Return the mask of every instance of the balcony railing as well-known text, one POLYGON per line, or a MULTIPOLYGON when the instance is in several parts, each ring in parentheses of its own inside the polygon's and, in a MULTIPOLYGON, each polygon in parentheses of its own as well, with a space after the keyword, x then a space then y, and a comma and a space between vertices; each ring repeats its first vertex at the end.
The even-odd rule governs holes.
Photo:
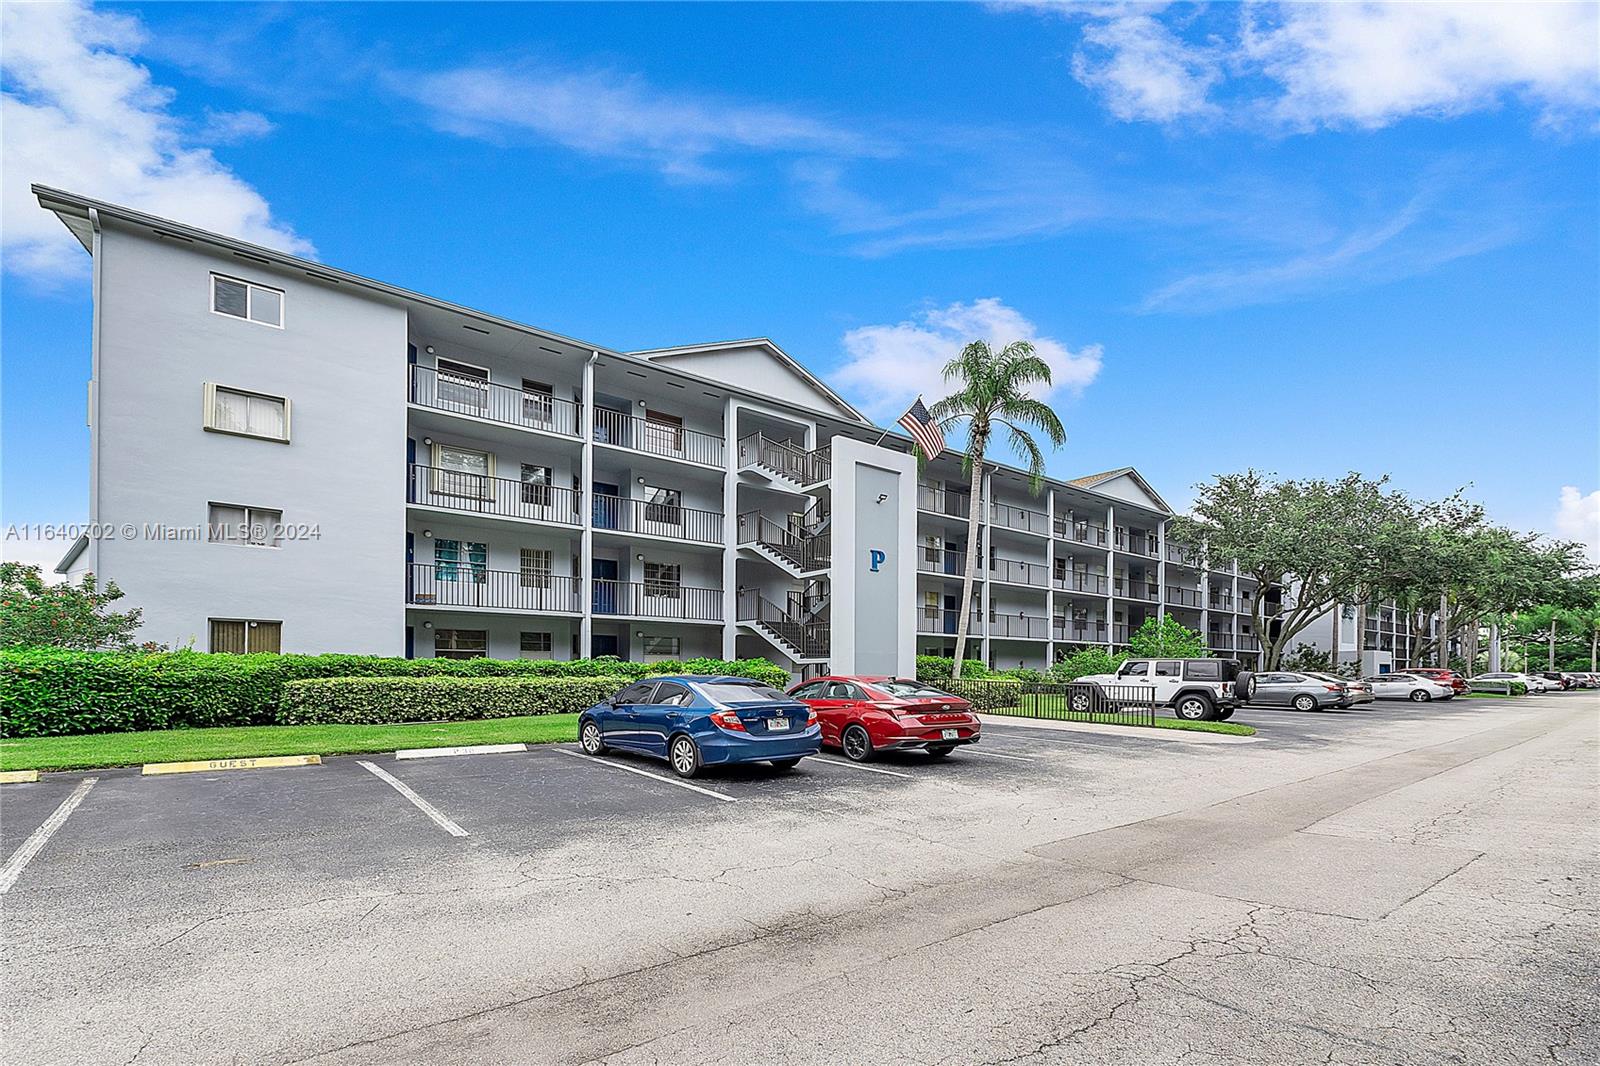
POLYGON ((571 526, 582 526, 581 494, 572 489, 534 482, 527 482, 412 464, 408 471, 408 502, 456 511, 533 520, 571 526))
POLYGON ((1105 547, 1109 541, 1106 527, 1087 521, 1058 518, 1055 522, 1055 535, 1060 538, 1095 547, 1105 547))
POLYGON ((1069 621, 1057 619, 1053 627, 1054 639, 1060 641, 1091 643, 1106 643, 1108 628, 1105 622, 1069 621))
POLYGON ((1230 596, 1224 596, 1212 595, 1207 602, 1208 609, 1213 610, 1229 611, 1230 612, 1234 610, 1234 599, 1230 596))
POLYGON ((1260 646, 1259 639, 1253 635, 1241 634, 1236 639, 1236 649, 1240 651, 1260 651, 1260 646))
POLYGON ((958 577, 964 577, 965 569, 966 553, 962 551, 924 547, 919 554, 917 568, 919 572, 958 577))
POLYGON ((723 619, 723 592, 719 589, 689 587, 661 582, 634 582, 606 579, 593 579, 592 584, 591 611, 594 615, 625 616, 666 620, 717 622, 723 619))
POLYGON ((990 516, 991 525, 1037 534, 1041 536, 1048 536, 1051 528, 1050 517, 1045 513, 1014 505, 995 502, 991 505, 990 516))
POLYGON ((1125 577, 1119 576, 1113 579, 1113 593, 1120 597, 1153 602, 1159 602, 1159 586, 1152 582, 1144 580, 1131 580, 1125 577))
MULTIPOLYGON (((919 610, 917 617, 917 632, 927 634, 957 635, 960 613, 958 609, 947 609, 925 606, 919 610)), ((968 633, 975 635, 981 634, 982 630, 979 613, 973 612, 968 627, 968 633)))
POLYGON ((582 603, 578 591, 580 583, 575 578, 532 571, 510 571, 492 570, 466 562, 414 563, 407 567, 406 601, 412 605, 455 608, 467 607, 508 609, 536 613, 582 613, 582 603))
POLYGON ((1159 555, 1159 547, 1155 537, 1142 534, 1131 534, 1120 532, 1115 535, 1115 547, 1119 550, 1129 553, 1154 558, 1159 555))
POLYGON ((712 466, 722 466, 724 462, 724 439, 720 436, 686 428, 680 425, 636 416, 605 408, 595 408, 594 413, 593 439, 598 442, 649 454, 664 456, 712 466))
POLYGON ((952 517, 967 518, 970 512, 970 494, 948 490, 942 486, 918 484, 918 509, 952 517))
POLYGON ((1168 603, 1179 606, 1200 607, 1201 597, 1199 590, 1172 586, 1168 586, 1166 591, 1168 603))
POLYGON ((695 543, 721 545, 724 541, 723 514, 719 511, 704 510, 673 504, 626 498, 597 493, 593 495, 592 528, 663 536, 695 543))
POLYGON ((991 612, 987 633, 989 637, 1003 637, 1048 640, 1050 619, 1043 617, 991 612))
POLYGON ((1232 634, 1215 631, 1209 631, 1207 638, 1207 647, 1214 650, 1230 651, 1234 649, 1234 638, 1232 634))
POLYGON ((513 387, 413 364, 410 368, 410 401, 421 406, 484 419, 499 423, 574 437, 578 436, 578 404, 545 391, 513 387))
POLYGON ((1054 579, 1054 587, 1067 591, 1103 596, 1107 593, 1108 581, 1106 575, 1075 571, 1062 574, 1057 574, 1054 579))
POLYGON ((1171 562, 1197 569, 1200 565, 1200 558, 1199 553, 1191 549, 1169 543, 1166 549, 1166 558, 1171 562))
POLYGON ((766 469, 801 485, 810 485, 828 480, 831 475, 831 448, 810 452, 790 442, 773 440, 760 433, 754 433, 738 440, 738 461, 741 468, 752 465, 766 469))
POLYGON ((1049 580, 1049 570, 1044 564, 1004 558, 990 559, 989 568, 994 580, 1045 588, 1049 580))
POLYGON ((1124 645, 1129 642, 1131 634, 1130 626, 1126 624, 1113 624, 1111 628, 1112 634, 1112 642, 1115 644, 1124 645))

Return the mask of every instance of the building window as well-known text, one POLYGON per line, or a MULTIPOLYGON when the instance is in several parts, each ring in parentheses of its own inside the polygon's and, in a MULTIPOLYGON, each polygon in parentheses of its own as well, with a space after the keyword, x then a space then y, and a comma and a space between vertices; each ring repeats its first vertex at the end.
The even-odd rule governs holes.
POLYGON ((457 659, 487 657, 487 630, 447 629, 435 629, 435 657, 457 659))
POLYGON ((233 654, 262 653, 281 653, 281 621, 275 621, 213 618, 209 620, 211 652, 233 654))
POLYGON ((520 653, 522 658, 531 658, 540 657, 547 658, 553 653, 553 634, 549 632, 529 632, 525 631, 520 633, 520 653))
POLYGON ((209 507, 208 526, 208 539, 212 542, 277 548, 281 545, 282 512, 278 510, 211 503, 209 507))
POLYGON ((207 383, 203 386, 204 414, 203 428, 211 431, 256 437, 285 443, 289 441, 290 403, 284 398, 207 383))
POLYGON ((434 543, 435 577, 437 581, 458 582, 470 581, 480 584, 486 583, 486 544, 479 542, 464 542, 453 539, 436 539, 434 543))
POLYGON ((644 655, 677 658, 681 653, 681 638, 677 637, 655 636, 646 636, 641 639, 644 655))
POLYGON ((434 447, 435 482, 433 492, 440 494, 455 495, 487 500, 493 499, 492 477, 494 468, 492 456, 487 452, 435 442, 434 447))
POLYGON ((524 548, 520 552, 520 584, 526 588, 548 589, 551 585, 552 553, 549 549, 524 548))
POLYGON ((644 444, 643 450, 661 453, 680 453, 683 448, 683 419, 679 417, 647 409, 643 428, 644 444))
POLYGON ((672 564, 645 562, 643 566, 644 574, 644 591, 646 596, 673 599, 681 599, 681 564, 672 564))
POLYGON ((488 407, 489 395, 489 371, 485 368, 441 358, 436 361, 437 382, 436 387, 436 397, 441 405, 471 414, 480 413, 488 407))
POLYGON ((212 274, 212 308, 213 312, 278 328, 283 326, 283 291, 220 275, 212 274))
POLYGON ((522 399, 523 420, 538 425, 550 425, 554 419, 554 398, 552 385, 523 378, 522 383, 523 401, 522 399))
POLYGON ((645 505, 645 520, 651 523, 678 526, 682 524, 681 494, 679 490, 663 488, 646 484, 641 487, 645 505))
POLYGON ((539 507, 550 507, 552 500, 552 471, 550 467, 524 463, 521 467, 521 499, 524 504, 539 507))

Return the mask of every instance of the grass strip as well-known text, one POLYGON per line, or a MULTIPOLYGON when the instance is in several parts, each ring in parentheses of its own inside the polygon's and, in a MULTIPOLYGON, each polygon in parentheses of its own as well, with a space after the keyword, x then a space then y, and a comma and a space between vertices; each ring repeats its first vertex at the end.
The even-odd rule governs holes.
POLYGON ((1106 718, 1070 718, 1034 713, 1014 707, 984 709, 980 713, 1033 719, 1043 721, 1077 722, 1087 724, 1123 726, 1131 730, 1151 728, 1185 731, 1213 733, 1238 736, 1255 736, 1257 731, 1251 725, 1219 721, 1192 721, 1158 716, 1151 722, 1137 724, 1106 718))
POLYGON ((305 754, 335 755, 391 752, 399 749, 523 742, 533 744, 576 740, 577 714, 553 714, 457 722, 368 725, 317 725, 228 727, 9 739, 0 740, 0 769, 68 770, 135 765, 146 763, 305 754))

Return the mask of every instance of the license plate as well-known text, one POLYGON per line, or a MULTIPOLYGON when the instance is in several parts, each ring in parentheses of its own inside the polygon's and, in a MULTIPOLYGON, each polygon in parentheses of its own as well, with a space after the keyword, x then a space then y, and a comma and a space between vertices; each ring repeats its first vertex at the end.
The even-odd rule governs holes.
POLYGON ((783 731, 789 729, 789 719, 786 717, 774 717, 769 720, 768 731, 783 731))
POLYGON ((959 735, 959 730, 952 728, 943 729, 941 734, 943 739, 957 739, 959 735))

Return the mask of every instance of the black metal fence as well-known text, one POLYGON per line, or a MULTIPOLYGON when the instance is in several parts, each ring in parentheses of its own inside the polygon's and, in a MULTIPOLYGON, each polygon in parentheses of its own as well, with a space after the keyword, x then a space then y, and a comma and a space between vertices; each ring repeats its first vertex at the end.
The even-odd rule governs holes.
POLYGON ((1154 701, 1147 686, 1104 686, 1090 682, 1057 683, 1005 680, 941 679, 927 683, 971 702, 975 710, 986 713, 1040 719, 1154 726, 1158 705, 1154 701))

